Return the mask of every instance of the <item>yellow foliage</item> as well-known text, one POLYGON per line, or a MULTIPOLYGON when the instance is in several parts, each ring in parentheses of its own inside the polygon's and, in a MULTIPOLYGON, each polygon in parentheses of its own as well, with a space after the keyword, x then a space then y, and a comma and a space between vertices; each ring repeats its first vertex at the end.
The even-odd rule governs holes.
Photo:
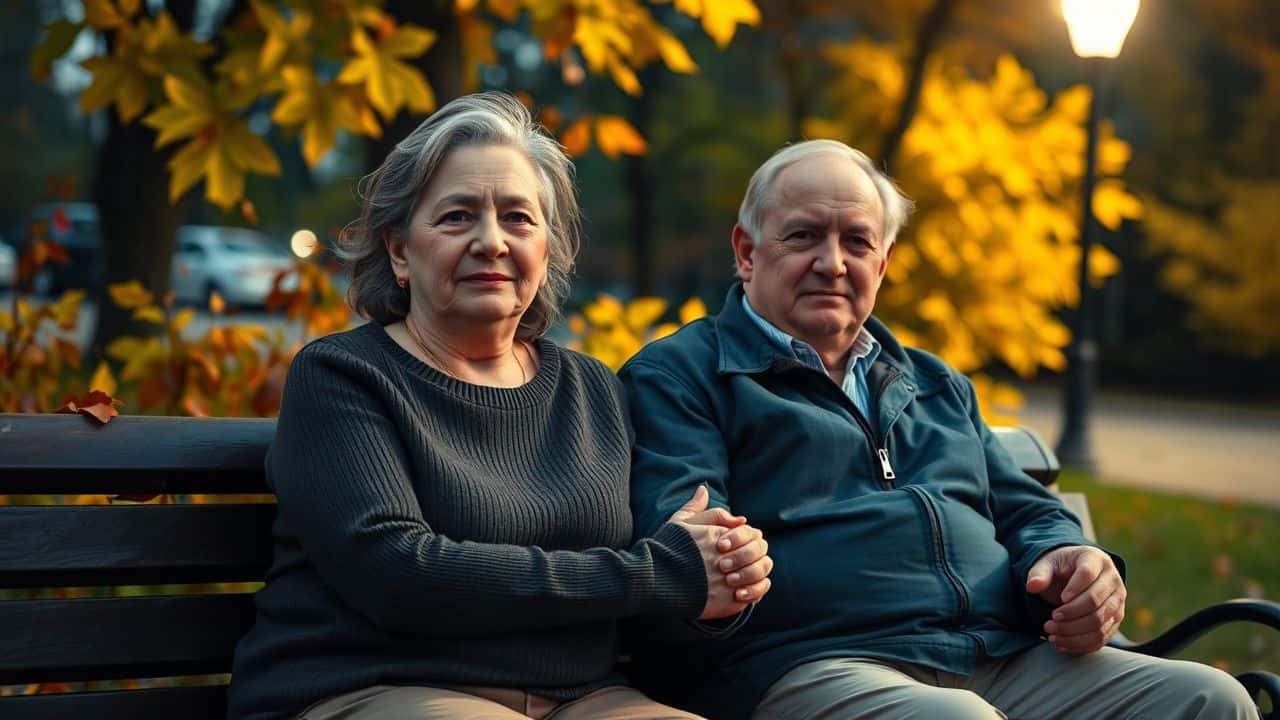
POLYGON ((646 142, 639 132, 626 120, 620 116, 608 115, 604 115, 596 117, 595 126, 597 143, 603 153, 613 160, 624 154, 629 155, 644 155, 647 151, 648 147, 646 142))
POLYGON ((336 79, 338 83, 362 84, 372 104, 385 119, 390 120, 403 106, 418 114, 430 113, 435 107, 434 93, 420 71, 405 63, 403 59, 416 57, 424 53, 435 41, 435 32, 412 25, 402 25, 376 42, 362 28, 355 28, 352 32, 351 40, 356 56, 347 62, 336 79))
POLYGON ((610 294, 600 294, 595 301, 584 306, 581 314, 570 314, 566 325, 573 338, 567 345, 595 357, 615 371, 647 343, 675 332, 680 326, 706 315, 706 307, 696 296, 684 303, 679 310, 679 322, 658 323, 669 307, 666 300, 656 297, 641 297, 624 304, 610 294))
MULTIPOLYGON (((1061 369, 1070 334, 1053 312, 1078 301, 1079 209, 1089 92, 1086 87, 1071 88, 1049 99, 1030 73, 1011 57, 1001 57, 990 77, 977 78, 936 58, 926 69, 917 115, 904 136, 894 163, 895 178, 917 205, 917 213, 899 239, 876 310, 901 337, 942 357, 963 372, 971 373, 997 360, 1026 377, 1042 368, 1061 369)), ((808 121, 806 131, 812 137, 835 137, 874 153, 874 145, 892 127, 907 78, 903 56, 891 46, 863 40, 826 48, 826 57, 838 70, 833 94, 840 111, 838 117, 808 121)), ((1099 181, 1094 213, 1108 228, 1141 215, 1142 203, 1126 191, 1119 176, 1129 157, 1129 148, 1106 123, 1100 132, 1099 181)), ((1100 246, 1090 257, 1091 273, 1096 281, 1118 270, 1117 258, 1100 246)), ((986 407, 998 386, 974 378, 990 418, 1004 419, 996 405, 986 407)))
POLYGON ((133 309, 151 303, 154 296, 138 280, 132 280, 127 282, 108 285, 108 292, 113 302, 118 306, 124 309, 133 309))
POLYGON ((1148 199, 1148 249, 1168 258, 1161 275, 1162 285, 1187 299, 1191 307, 1191 323, 1210 341, 1226 349, 1259 357, 1280 348, 1280 284, 1274 277, 1280 265, 1280 246, 1275 233, 1280 224, 1280 206, 1274 200, 1280 196, 1280 182, 1228 179, 1209 185, 1208 192, 1220 197, 1220 209, 1212 217, 1174 209, 1148 199))

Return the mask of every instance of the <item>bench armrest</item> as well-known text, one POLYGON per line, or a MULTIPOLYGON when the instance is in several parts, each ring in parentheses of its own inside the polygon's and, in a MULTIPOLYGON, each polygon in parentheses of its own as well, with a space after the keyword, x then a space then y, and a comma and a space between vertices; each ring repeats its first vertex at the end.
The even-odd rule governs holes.
POLYGON ((1165 657, 1182 649, 1201 636, 1220 625, 1233 622, 1252 622, 1268 626, 1280 632, 1280 603, 1265 600, 1245 599, 1236 599, 1207 607, 1198 611, 1155 638, 1143 643, 1133 643, 1117 633, 1109 645, 1118 648, 1153 656, 1165 657))

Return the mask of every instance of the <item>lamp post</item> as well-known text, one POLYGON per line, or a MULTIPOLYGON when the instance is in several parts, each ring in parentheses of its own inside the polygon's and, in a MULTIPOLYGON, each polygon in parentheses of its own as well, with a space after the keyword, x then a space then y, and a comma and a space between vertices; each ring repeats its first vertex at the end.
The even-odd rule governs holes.
POLYGON ((1074 52, 1085 63, 1092 92, 1087 130, 1087 154, 1082 189, 1081 256, 1079 268, 1079 303, 1075 319, 1075 333, 1067 352, 1068 368, 1064 396, 1063 430, 1056 449, 1059 459, 1064 466, 1095 470, 1089 424, 1093 390, 1096 374, 1097 345, 1092 332, 1092 294, 1089 280, 1088 261, 1095 234, 1092 204, 1095 181, 1098 125, 1100 120, 1102 76, 1107 61, 1118 55, 1138 10, 1140 0, 1062 0, 1062 12, 1067 24, 1074 52))

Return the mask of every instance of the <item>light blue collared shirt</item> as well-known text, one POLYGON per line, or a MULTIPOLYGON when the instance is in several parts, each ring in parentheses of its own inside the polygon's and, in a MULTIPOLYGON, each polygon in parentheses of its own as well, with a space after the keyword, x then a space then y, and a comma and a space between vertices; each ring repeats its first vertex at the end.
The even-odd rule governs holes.
MULTIPOLYGON (((870 410, 870 399, 866 373, 881 351, 881 344, 863 327, 854 341, 841 387, 843 392, 849 397, 875 430, 876 422, 870 410)), ((826 369, 818 353, 811 345, 784 332, 755 312, 744 293, 741 304, 747 314, 769 338, 783 349, 789 351, 802 363, 826 374, 826 369)))

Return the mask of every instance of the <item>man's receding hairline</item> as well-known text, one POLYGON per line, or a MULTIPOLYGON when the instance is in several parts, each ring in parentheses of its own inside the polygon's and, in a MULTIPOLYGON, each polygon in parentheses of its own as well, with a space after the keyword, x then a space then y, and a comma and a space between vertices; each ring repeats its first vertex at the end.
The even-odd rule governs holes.
POLYGON ((816 153, 799 157, 778 169, 769 188, 769 192, 763 197, 760 209, 760 225, 759 232, 763 235, 763 227, 767 218, 774 209, 775 200, 781 196, 785 188, 784 182, 787 172, 807 161, 817 160, 829 157, 846 161, 846 164, 858 172, 865 181, 864 186, 859 189, 864 201, 868 189, 875 200, 874 206, 879 212, 877 235, 882 240, 885 234, 886 210, 884 201, 874 179, 857 161, 845 154, 833 149, 820 151, 816 153))

